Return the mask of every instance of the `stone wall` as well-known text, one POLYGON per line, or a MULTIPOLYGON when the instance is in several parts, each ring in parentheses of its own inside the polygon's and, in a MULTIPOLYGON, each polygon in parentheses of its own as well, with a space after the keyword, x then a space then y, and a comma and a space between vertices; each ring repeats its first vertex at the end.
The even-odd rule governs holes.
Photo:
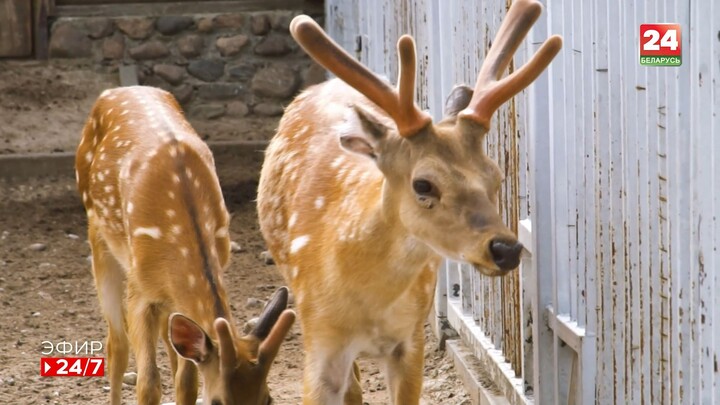
MULTIPOLYGON (((293 40, 288 31, 289 21, 299 12, 287 11, 269 11, 223 14, 106 18, 102 17, 62 18, 52 24, 50 42, 50 57, 88 60, 99 69, 117 70, 120 65, 137 64, 140 84, 156 86, 171 91, 180 102, 191 119, 210 120, 222 117, 277 117, 301 88, 324 80, 325 71, 310 60, 293 40)), ((319 21, 323 16, 314 16, 319 21)))

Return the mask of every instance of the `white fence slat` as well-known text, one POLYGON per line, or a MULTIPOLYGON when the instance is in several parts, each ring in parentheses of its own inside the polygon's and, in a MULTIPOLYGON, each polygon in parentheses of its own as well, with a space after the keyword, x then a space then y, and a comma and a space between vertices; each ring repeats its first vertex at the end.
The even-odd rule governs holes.
MULTIPOLYGON (((720 266, 720 258, 713 247, 713 254, 706 254, 706 267, 711 269, 712 289, 704 299, 706 305, 710 305, 710 316, 705 323, 712 332, 708 343, 711 347, 707 348, 713 358, 713 367, 720 354, 720 293, 720 274, 717 270, 720 266)), ((713 135, 710 142, 712 146, 710 149, 713 156, 720 156, 720 139, 716 136, 720 131, 720 114, 713 114, 707 118, 710 120, 709 133, 713 135)), ((711 74, 707 79, 710 84, 714 80, 708 105, 720 106, 720 90, 717 86, 717 79, 720 75, 720 66, 710 64, 711 74)), ((720 373, 715 367, 710 381, 705 381, 705 389, 711 390, 711 403, 720 402, 720 373)), ((699 9, 698 13, 705 13, 711 17, 712 22, 707 26, 712 27, 711 32, 720 32, 720 5, 713 1, 710 11, 699 9)), ((712 243, 714 247, 720 245, 720 219, 712 215, 712 243)), ((720 61, 720 42, 712 41, 710 60, 720 61)), ((712 213, 720 212, 720 192, 709 193, 712 197, 712 213)), ((720 184, 720 164, 715 164, 712 173, 712 185, 720 184)))
MULTIPOLYGON (((642 2, 542 0, 545 10, 514 59, 516 69, 552 33, 564 35, 564 48, 549 68, 530 88, 499 109, 487 136, 487 155, 496 160, 507 176, 501 192, 501 215, 512 226, 529 215, 534 231, 519 276, 503 280, 483 278, 467 266, 449 263, 441 270, 437 301, 437 316, 443 316, 443 298, 465 314, 454 319, 475 324, 462 326, 482 331, 483 345, 471 340, 468 345, 502 351, 483 358, 510 361, 526 385, 528 397, 541 404, 571 399, 578 403, 711 403, 720 401, 720 375, 716 367, 720 346, 720 296, 719 249, 720 240, 720 117, 720 3, 715 1, 673 0, 642 2), (640 23, 681 23, 684 64, 679 69, 639 66, 637 49, 640 23), (549 330, 546 318, 559 325, 554 313, 578 329, 549 330), (573 369, 579 372, 577 392, 568 390, 573 369)), ((361 37, 360 59, 373 70, 395 82, 397 74, 396 40, 407 31, 416 37, 418 53, 418 104, 440 119, 444 100, 454 84, 474 84, 479 67, 511 1, 413 0, 327 1, 327 31, 352 53, 361 37)), ((517 400, 517 381, 511 381, 513 399, 517 400)))

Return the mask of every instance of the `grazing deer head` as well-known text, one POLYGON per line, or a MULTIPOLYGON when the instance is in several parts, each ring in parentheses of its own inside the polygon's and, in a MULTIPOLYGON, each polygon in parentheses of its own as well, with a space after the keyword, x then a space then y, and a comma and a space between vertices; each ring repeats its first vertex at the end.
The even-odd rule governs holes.
POLYGON ((418 405, 421 387, 424 337, 423 326, 433 298, 437 268, 443 256, 471 263, 481 272, 492 276, 505 274, 518 265, 522 246, 498 215, 497 199, 502 175, 497 165, 483 153, 482 145, 496 109, 531 83, 548 65, 561 47, 561 37, 551 36, 528 63, 505 78, 501 78, 520 43, 542 10, 535 0, 516 0, 512 5, 481 68, 475 88, 456 87, 448 99, 445 118, 437 124, 414 104, 415 68, 415 45, 408 35, 398 41, 400 68, 397 90, 378 78, 334 43, 311 18, 304 16, 295 17, 290 26, 292 35, 311 57, 339 77, 306 90, 289 105, 267 150, 259 185, 258 208, 261 229, 274 259, 294 292, 303 330, 306 355, 303 404, 362 404, 359 369, 353 361, 361 354, 375 355, 386 361, 390 394, 394 405, 418 405))
POLYGON ((161 384, 156 362, 157 336, 162 336, 168 346, 178 403, 195 403, 198 391, 197 367, 204 374, 205 400, 223 404, 266 405, 270 400, 265 379, 270 365, 294 319, 294 313, 286 308, 288 289, 280 289, 264 313, 262 322, 250 336, 239 338, 233 324, 222 276, 230 255, 229 220, 210 150, 185 119, 177 102, 169 93, 155 88, 137 86, 107 90, 98 99, 85 125, 76 158, 77 183, 88 218, 88 236, 92 251, 92 268, 101 309, 108 325, 107 343, 111 404, 120 405, 123 374, 127 367, 130 347, 134 350, 138 373, 137 394, 139 404, 160 404, 161 384), (183 357, 179 360, 171 346, 183 357))
POLYGON ((251 334, 244 337, 235 337, 233 329, 225 319, 221 318, 216 319, 213 325, 216 339, 211 338, 203 328, 192 320, 179 313, 172 314, 169 319, 169 336, 173 349, 183 358, 191 361, 197 365, 205 382, 203 396, 204 402, 214 405, 245 404, 267 405, 272 403, 266 380, 272 364, 283 340, 294 320, 294 315, 286 310, 288 299, 288 289, 282 286, 274 295, 266 306, 251 334))

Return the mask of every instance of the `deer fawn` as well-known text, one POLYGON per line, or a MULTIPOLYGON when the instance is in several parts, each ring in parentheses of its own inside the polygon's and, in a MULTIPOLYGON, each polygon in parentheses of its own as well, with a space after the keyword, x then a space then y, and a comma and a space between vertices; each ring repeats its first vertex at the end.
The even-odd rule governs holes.
POLYGON ((88 218, 88 236, 92 251, 92 268, 102 312, 108 324, 107 355, 112 404, 120 404, 123 373, 128 366, 129 347, 133 349, 138 369, 137 392, 139 404, 160 404, 161 384, 156 362, 157 339, 161 333, 170 354, 178 404, 195 404, 198 392, 198 369, 204 380, 203 400, 206 404, 221 405, 241 404, 264 405, 272 403, 265 380, 275 356, 294 319, 294 312, 286 310, 288 290, 280 289, 266 307, 257 326, 249 336, 241 337, 234 326, 222 277, 230 255, 228 228, 229 218, 215 171, 211 152, 185 119, 178 104, 169 93, 155 88, 138 86, 107 90, 97 100, 85 125, 76 158, 77 183, 88 218))
POLYGON ((363 354, 384 358, 392 404, 401 405, 419 404, 423 371, 424 324, 433 300, 437 268, 443 256, 473 264, 478 271, 489 276, 504 275, 518 265, 522 246, 497 213, 498 190, 503 177, 497 165, 483 153, 482 144, 494 112, 505 102, 531 84, 549 64, 563 44, 559 36, 549 38, 529 63, 504 79, 500 79, 521 42, 542 11, 539 1, 516 0, 507 14, 480 71, 474 91, 466 86, 456 87, 448 99, 444 119, 436 124, 414 104, 415 48, 412 38, 404 35, 398 42, 400 69, 397 92, 344 52, 307 16, 296 17, 291 24, 292 35, 313 58, 340 78, 313 87, 298 96, 287 108, 276 135, 268 146, 259 186, 258 206, 261 229, 273 256, 294 293, 304 335, 306 355, 304 375, 304 404, 362 404, 360 378, 355 358, 363 354))

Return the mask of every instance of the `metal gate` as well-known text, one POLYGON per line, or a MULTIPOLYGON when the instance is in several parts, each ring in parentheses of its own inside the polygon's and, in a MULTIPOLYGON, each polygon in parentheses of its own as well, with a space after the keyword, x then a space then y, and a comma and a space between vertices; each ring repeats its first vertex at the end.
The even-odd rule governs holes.
MULTIPOLYGON (((639 404, 708 404, 720 401, 720 379, 717 356, 720 344, 720 268, 720 18, 720 2, 707 0, 622 1, 618 0, 568 1, 546 0, 544 12, 515 59, 516 67, 550 34, 563 34, 565 46, 544 76, 497 113, 487 140, 487 149, 506 174, 501 203, 506 222, 516 227, 528 250, 518 273, 502 280, 484 278, 458 264, 449 262, 442 267, 435 312, 438 319, 447 319, 479 360, 483 371, 512 403, 639 404), (645 23, 680 23, 682 30, 683 61, 680 67, 648 67, 639 65, 639 25, 645 23)), ((373 70, 394 79, 397 67, 395 45, 399 34, 411 33, 419 44, 418 102, 438 119, 446 96, 454 83, 472 83, 510 1, 368 0, 327 0, 327 27, 332 36, 373 70)))

